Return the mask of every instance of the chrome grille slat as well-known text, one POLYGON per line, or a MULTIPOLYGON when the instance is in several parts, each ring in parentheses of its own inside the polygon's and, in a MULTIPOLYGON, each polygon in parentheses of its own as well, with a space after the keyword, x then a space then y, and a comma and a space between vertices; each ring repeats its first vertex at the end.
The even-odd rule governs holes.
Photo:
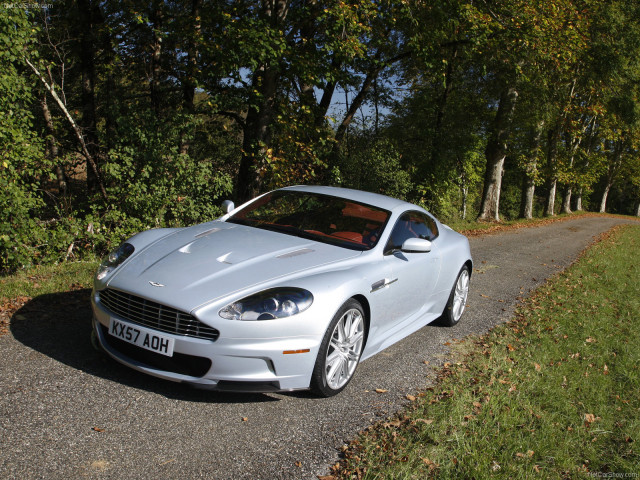
POLYGON ((204 324, 188 313, 130 294, 109 288, 98 293, 100 301, 105 308, 124 319, 143 326, 169 333, 210 340, 216 340, 220 334, 217 330, 204 324))

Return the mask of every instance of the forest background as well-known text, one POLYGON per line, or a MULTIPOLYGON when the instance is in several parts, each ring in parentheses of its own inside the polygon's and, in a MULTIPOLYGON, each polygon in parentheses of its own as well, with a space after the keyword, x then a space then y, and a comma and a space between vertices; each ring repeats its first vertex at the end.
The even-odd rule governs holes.
POLYGON ((640 2, 636 0, 482 0, 401 1, 239 0, 235 1, 81 0, 46 3, 0 3, 0 271, 7 273, 29 265, 101 255, 133 233, 152 227, 179 226, 210 220, 221 214, 220 202, 229 197, 239 203, 267 190, 291 184, 326 184, 378 192, 418 203, 446 221, 469 218, 487 221, 559 214, 583 209, 640 215, 640 2))

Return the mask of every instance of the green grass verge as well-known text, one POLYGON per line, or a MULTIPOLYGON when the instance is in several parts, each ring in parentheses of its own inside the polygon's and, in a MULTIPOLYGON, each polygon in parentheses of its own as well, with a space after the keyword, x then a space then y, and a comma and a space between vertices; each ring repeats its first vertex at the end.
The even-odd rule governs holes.
POLYGON ((332 472, 338 478, 395 479, 452 478, 595 478, 616 473, 640 476, 640 296, 638 292, 640 236, 640 227, 627 225, 588 250, 577 263, 539 289, 534 296, 519 308, 514 319, 483 336, 468 339, 454 347, 454 362, 445 365, 435 386, 420 394, 410 407, 395 419, 371 427, 345 449, 343 463, 332 472))
POLYGON ((53 265, 35 266, 5 277, 0 277, 0 299, 5 301, 19 297, 33 297, 44 294, 62 292, 79 288, 88 288, 92 286, 93 276, 99 265, 99 260, 85 261, 67 262, 53 265))

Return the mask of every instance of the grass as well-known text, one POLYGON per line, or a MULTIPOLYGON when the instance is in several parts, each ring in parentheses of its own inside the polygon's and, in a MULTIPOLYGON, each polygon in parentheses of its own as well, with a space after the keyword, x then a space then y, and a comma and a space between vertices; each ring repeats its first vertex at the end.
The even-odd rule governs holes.
POLYGON ((92 285, 93 277, 99 264, 99 260, 85 261, 69 262, 52 265, 36 266, 5 277, 0 277, 0 302, 22 296, 31 297, 44 294, 62 292, 79 288, 87 288, 92 285))
POLYGON ((40 295, 63 292, 92 287, 93 276, 99 264, 99 260, 94 261, 68 262, 53 265, 37 266, 24 270, 19 271, 10 276, 0 277, 0 336, 7 334, 11 317, 31 299, 40 295))
POLYGON ((514 319, 479 338, 468 338, 454 347, 454 361, 445 365, 435 386, 420 394, 410 407, 394 419, 372 426, 347 447, 341 464, 333 468, 335 478, 395 479, 452 478, 590 478, 618 473, 640 478, 640 328, 640 296, 638 292, 640 236, 640 226, 627 226, 618 229, 602 242, 589 249, 577 263, 539 289, 518 311, 514 319))

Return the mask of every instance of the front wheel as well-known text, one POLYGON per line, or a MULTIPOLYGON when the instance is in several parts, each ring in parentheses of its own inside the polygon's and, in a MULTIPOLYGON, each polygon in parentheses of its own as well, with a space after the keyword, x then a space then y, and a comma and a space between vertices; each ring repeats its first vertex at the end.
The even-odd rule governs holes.
POLYGON ((355 299, 350 299, 340 308, 332 320, 322 341, 311 379, 311 390, 316 394, 323 397, 329 397, 335 395, 343 390, 352 378, 360 359, 364 344, 365 334, 365 320, 362 306, 355 299))
POLYGON ((468 295, 470 280, 470 275, 468 267, 465 264, 460 271, 451 292, 445 309, 440 319, 440 324, 444 326, 451 327, 458 323, 464 311, 468 295))

